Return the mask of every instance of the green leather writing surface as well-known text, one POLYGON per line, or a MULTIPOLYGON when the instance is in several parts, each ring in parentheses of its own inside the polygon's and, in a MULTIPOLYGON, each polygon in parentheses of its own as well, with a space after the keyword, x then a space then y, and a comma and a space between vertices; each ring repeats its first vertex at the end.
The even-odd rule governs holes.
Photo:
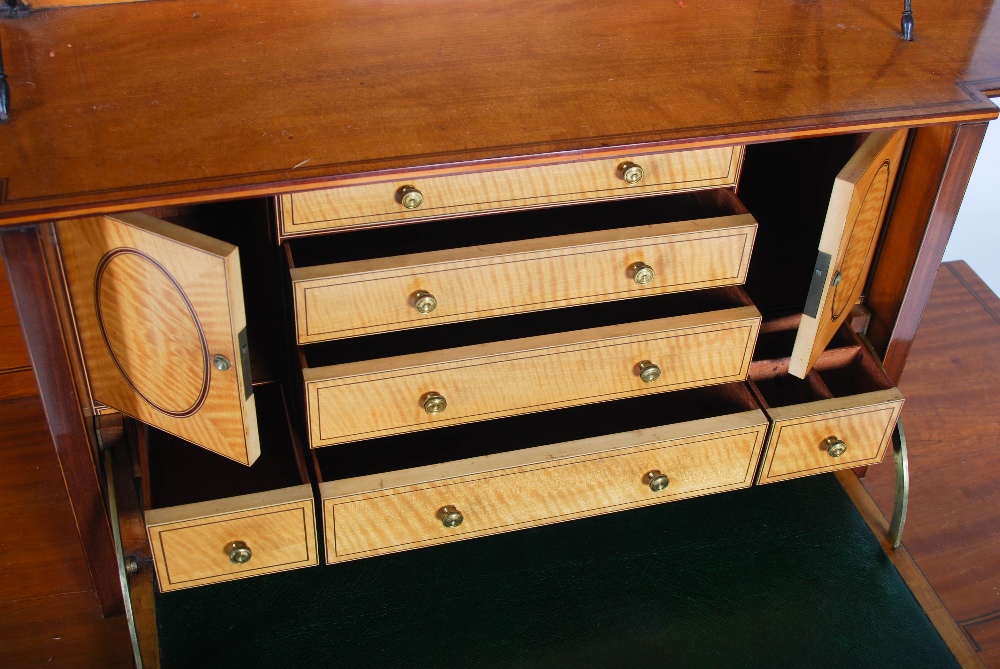
POLYGON ((158 595, 156 603, 163 667, 427 667, 431 668, 520 667, 761 667, 958 667, 954 659, 834 477, 826 475, 447 545, 158 595))

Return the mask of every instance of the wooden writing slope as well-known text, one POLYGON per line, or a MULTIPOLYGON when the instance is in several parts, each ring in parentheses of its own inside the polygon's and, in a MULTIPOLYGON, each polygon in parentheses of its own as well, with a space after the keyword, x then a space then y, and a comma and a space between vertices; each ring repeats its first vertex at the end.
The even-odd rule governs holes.
POLYGON ((43 10, 0 22, 3 79, 9 87, 8 123, 0 125, 0 247, 93 580, 107 616, 124 611, 118 560, 127 555, 148 584, 154 568, 162 592, 301 568, 337 570, 346 561, 871 464, 886 453, 903 400, 896 388, 931 285, 1000 88, 1000 0, 918 4, 913 42, 902 40, 897 0, 741 3, 694 0, 648 4, 401 2, 172 0, 43 10), (118 486, 101 486, 105 453, 116 453, 118 486), (587 492, 554 483, 560 471, 586 480, 587 492), (109 514, 108 491, 121 495, 120 514, 109 514))

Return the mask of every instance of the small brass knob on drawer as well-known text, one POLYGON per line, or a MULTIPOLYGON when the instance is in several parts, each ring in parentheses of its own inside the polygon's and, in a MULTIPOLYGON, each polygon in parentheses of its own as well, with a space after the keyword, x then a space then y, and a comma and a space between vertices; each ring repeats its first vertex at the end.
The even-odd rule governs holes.
POLYGON ((218 354, 213 357, 213 365, 217 370, 221 372, 225 372, 231 369, 231 364, 229 360, 224 355, 218 354))
POLYGON ((622 177, 625 182, 630 185, 636 185, 641 181, 644 175, 644 172, 641 166, 632 162, 626 162, 621 164, 620 168, 622 173, 622 177))
POLYGON ((648 360, 644 360, 637 364, 637 367, 639 375, 642 381, 646 383, 651 383, 657 380, 661 375, 661 370, 657 365, 648 360))
POLYGON ((423 195, 418 189, 410 185, 407 185, 400 188, 398 192, 400 203, 407 209, 413 210, 421 206, 423 202, 423 195))
POLYGON ((835 436, 829 436, 822 442, 822 446, 826 448, 828 454, 833 458, 837 458, 843 455, 847 449, 847 444, 842 440, 835 436))
POLYGON ((235 564, 244 564, 250 561, 252 557, 252 552, 245 542, 241 541, 233 541, 225 546, 224 551, 229 557, 230 561, 235 564))
POLYGON ((459 526, 463 522, 464 518, 463 514, 454 506, 449 505, 441 508, 438 512, 438 516, 445 527, 452 528, 459 526))
POLYGON ((669 478, 658 470, 652 470, 646 474, 646 479, 650 488, 654 492, 660 492, 667 488, 669 484, 669 478))
POLYGON ((422 314, 428 314, 434 311, 437 306, 437 300, 433 295, 428 292, 421 290, 417 290, 411 297, 414 306, 417 311, 422 314))
POLYGON ((642 286, 646 285, 653 281, 655 274, 653 268, 642 262, 636 262, 630 266, 630 272, 636 284, 642 286))
POLYGON ((421 399, 421 405, 428 415, 436 415, 442 413, 447 407, 447 401, 441 394, 432 391, 425 394, 421 399))

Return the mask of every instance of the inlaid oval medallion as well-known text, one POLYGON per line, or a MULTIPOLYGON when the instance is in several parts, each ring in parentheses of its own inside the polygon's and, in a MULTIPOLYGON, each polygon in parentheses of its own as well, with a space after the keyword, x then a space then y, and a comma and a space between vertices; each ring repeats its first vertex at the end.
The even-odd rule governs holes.
POLYGON ((120 248, 106 253, 96 269, 94 292, 96 310, 101 331, 114 363, 130 387, 149 404, 164 414, 184 418, 198 411, 207 397, 210 382, 209 353, 206 338, 189 299, 176 279, 155 259, 136 249, 120 248))
MULTIPOLYGON (((858 282, 862 280, 864 268, 872 254, 877 240, 876 230, 880 223, 889 187, 889 161, 884 161, 871 182, 854 219, 849 225, 845 237, 848 241, 839 270, 843 278, 833 291, 831 313, 833 321, 838 320, 845 311, 851 308, 858 282)), ((836 272, 831 271, 831 276, 836 272)))

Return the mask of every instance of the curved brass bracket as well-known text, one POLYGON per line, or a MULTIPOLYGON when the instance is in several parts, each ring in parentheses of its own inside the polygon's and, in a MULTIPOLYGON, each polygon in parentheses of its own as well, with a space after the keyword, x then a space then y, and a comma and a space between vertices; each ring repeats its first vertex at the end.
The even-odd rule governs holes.
POLYGON ((131 556, 125 557, 123 553, 114 480, 113 458, 114 454, 111 448, 106 448, 100 436, 101 432, 99 428, 95 430, 98 436, 100 453, 103 466, 108 507, 109 522, 111 526, 120 582, 131 641, 136 669, 142 669, 143 665, 132 606, 128 578, 128 574, 137 571, 137 563, 131 556))
MULTIPOLYGON (((899 417, 893 432, 893 448, 895 471, 895 485, 894 508, 887 536, 894 548, 898 548, 901 543, 901 537, 907 513, 909 489, 909 480, 908 457, 905 436, 902 423, 903 418, 899 417)), ((879 356, 865 334, 858 332, 858 337, 868 349, 883 371, 887 373, 879 356)))
POLYGON ((894 508, 888 532, 888 537, 894 549, 901 545, 901 537, 906 518, 908 505, 909 483, 908 457, 905 436, 901 418, 900 418, 893 433, 893 449, 895 469, 895 487, 894 508))

